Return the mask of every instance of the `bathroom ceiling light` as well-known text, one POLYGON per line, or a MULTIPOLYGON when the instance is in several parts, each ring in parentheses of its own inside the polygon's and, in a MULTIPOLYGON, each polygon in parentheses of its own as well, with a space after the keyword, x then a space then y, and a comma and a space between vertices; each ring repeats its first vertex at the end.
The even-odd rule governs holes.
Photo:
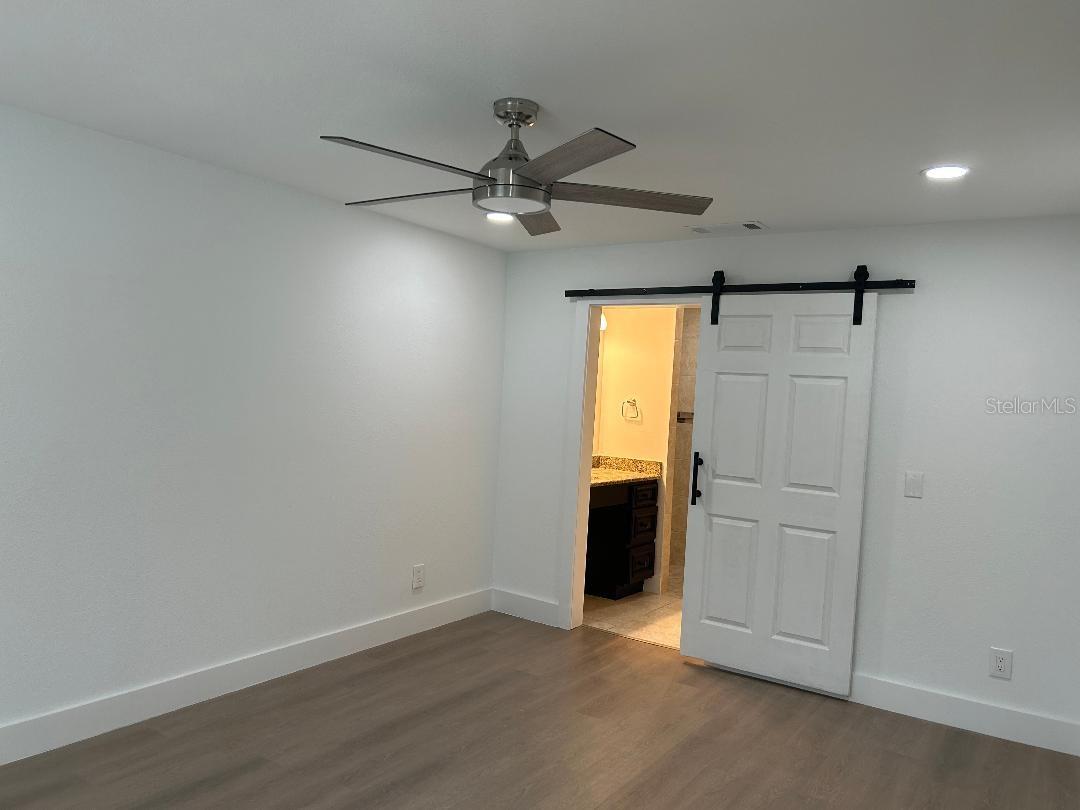
POLYGON ((923 171, 923 175, 928 179, 938 181, 958 180, 966 176, 970 171, 969 167, 952 164, 932 166, 923 171))
POLYGON ((514 215, 509 213, 491 211, 493 212, 487 212, 486 217, 488 221, 503 224, 513 222, 515 219, 514 215))

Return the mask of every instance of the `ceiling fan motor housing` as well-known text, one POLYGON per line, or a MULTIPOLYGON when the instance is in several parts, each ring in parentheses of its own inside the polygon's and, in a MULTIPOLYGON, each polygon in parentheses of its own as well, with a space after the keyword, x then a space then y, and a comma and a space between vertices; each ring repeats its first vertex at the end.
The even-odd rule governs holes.
POLYGON ((518 136, 519 127, 534 125, 539 108, 536 103, 526 99, 514 98, 504 98, 494 102, 494 117, 511 128, 511 136, 500 153, 480 169, 479 173, 490 177, 495 182, 474 181, 472 196, 474 206, 484 210, 514 214, 527 214, 543 212, 550 208, 550 189, 516 172, 531 159, 518 136))

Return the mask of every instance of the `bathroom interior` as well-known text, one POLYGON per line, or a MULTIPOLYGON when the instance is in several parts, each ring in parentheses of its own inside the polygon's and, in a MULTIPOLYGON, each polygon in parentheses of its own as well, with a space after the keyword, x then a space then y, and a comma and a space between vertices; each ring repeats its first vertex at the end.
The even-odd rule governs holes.
POLYGON ((689 494, 697 350, 700 331, 700 306, 606 306, 601 309, 599 351, 596 370, 588 542, 586 550, 584 625, 662 646, 679 648, 689 494))

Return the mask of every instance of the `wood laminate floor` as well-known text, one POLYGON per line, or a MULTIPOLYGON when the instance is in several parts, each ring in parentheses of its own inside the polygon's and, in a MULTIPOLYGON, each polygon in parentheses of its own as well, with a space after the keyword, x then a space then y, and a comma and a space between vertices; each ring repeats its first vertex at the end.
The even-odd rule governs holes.
POLYGON ((987 737, 711 669, 681 658, 677 652, 585 627, 569 633, 494 613, 487 613, 0 768, 0 808, 287 808, 310 807, 343 808, 826 808, 1080 808, 1080 758, 987 737))

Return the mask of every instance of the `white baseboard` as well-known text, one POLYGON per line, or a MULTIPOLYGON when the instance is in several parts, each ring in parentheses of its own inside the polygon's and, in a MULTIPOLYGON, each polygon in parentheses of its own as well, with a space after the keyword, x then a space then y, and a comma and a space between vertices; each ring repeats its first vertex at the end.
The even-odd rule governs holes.
POLYGON ((0 727, 0 765, 78 741, 300 670, 474 615, 491 609, 491 590, 483 589, 304 640, 129 690, 8 724, 0 727))
POLYGON ((493 588, 492 593, 492 609, 499 612, 536 622, 562 628, 564 626, 560 614, 560 606, 556 601, 504 589, 493 588))
POLYGON ((1040 714, 972 699, 856 672, 853 677, 851 700, 856 702, 890 711, 1022 743, 1080 756, 1080 723, 1069 719, 1040 714))

